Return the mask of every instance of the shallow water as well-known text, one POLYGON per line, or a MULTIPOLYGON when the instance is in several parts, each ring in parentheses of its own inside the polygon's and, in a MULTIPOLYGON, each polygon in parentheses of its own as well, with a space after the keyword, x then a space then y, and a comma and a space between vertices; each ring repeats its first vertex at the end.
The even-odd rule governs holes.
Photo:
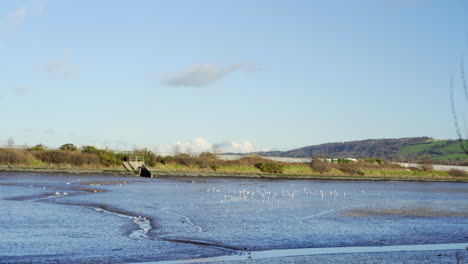
POLYGON ((458 250, 463 252, 468 247, 468 243, 456 243, 454 244, 442 244, 420 245, 400 245, 396 246, 350 247, 318 248, 283 249, 275 250, 256 251, 241 255, 232 255, 199 259, 193 259, 170 261, 146 262, 146 264, 164 264, 187 263, 204 263, 242 261, 257 261, 257 260, 303 256, 321 255, 340 254, 380 253, 399 252, 439 251, 458 250))
POLYGON ((468 183, 367 182, 333 181, 189 178, 144 179, 117 176, 4 173, 0 176, 0 261, 23 262, 31 261, 58 262, 80 261, 131 262, 148 262, 234 255, 245 257, 249 254, 269 254, 273 256, 279 250, 294 249, 378 246, 468 243, 468 183), (350 213, 355 211, 369 213, 357 215, 350 213))

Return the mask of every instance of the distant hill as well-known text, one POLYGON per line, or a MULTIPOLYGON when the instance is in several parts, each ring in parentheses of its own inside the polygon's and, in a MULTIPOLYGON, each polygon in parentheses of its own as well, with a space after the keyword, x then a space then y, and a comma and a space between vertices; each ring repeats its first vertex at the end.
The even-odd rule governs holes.
POLYGON ((292 157, 311 157, 320 155, 325 157, 344 158, 348 157, 357 158, 382 158, 396 161, 417 160, 426 157, 440 161, 448 160, 453 161, 464 161, 468 160, 468 156, 463 153, 458 141, 454 140, 438 140, 428 137, 408 137, 410 138, 386 139, 371 139, 365 140, 315 145, 294 149, 287 151, 281 151, 259 152, 254 154, 265 156, 292 157))

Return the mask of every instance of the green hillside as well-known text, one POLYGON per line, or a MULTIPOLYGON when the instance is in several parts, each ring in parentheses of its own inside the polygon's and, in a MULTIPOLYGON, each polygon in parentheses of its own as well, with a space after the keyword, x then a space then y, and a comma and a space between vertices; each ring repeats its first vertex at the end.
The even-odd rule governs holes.
MULTIPOLYGON (((266 156, 295 157, 308 157, 319 156, 339 158, 345 158, 349 157, 358 158, 382 158, 395 161, 420 161, 418 160, 429 158, 435 161, 468 162, 468 157, 461 148, 459 140, 439 140, 428 137, 408 137, 410 138, 386 139, 373 139, 345 142, 328 143, 319 145, 315 145, 284 151, 259 152, 255 154, 266 156)), ((468 147, 468 140, 464 140, 464 144, 468 147)))
MULTIPOLYGON (((408 145, 400 148, 400 152, 412 156, 427 156, 434 160, 446 160, 457 161, 466 160, 467 156, 462 149, 459 141, 453 140, 431 140, 433 139, 425 141, 427 142, 412 145, 408 145)), ((468 140, 464 140, 464 144, 468 147, 468 140)))

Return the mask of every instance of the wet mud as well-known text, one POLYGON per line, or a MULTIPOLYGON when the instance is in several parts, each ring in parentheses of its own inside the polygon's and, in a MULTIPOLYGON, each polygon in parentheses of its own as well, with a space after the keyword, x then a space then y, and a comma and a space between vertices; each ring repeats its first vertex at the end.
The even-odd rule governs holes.
MULTIPOLYGON (((422 245, 422 251, 459 250, 468 240, 468 184, 445 183, 440 185, 424 183, 398 183, 307 181, 294 180, 268 181, 257 179, 200 179, 192 178, 166 179, 148 179, 101 176, 77 176, 10 174, 0 177, 0 205, 8 210, 0 217, 0 224, 9 222, 11 217, 29 217, 9 227, 0 228, 0 235, 7 234, 5 241, 0 243, 0 262, 129 262, 190 261, 194 263, 218 261, 264 263, 262 259, 298 261, 299 255, 316 256, 323 254, 337 254, 336 261, 346 254, 384 254, 383 252, 419 251, 415 245, 422 245), (44 238, 57 247, 55 252, 68 251, 68 255, 48 253, 42 242, 22 231, 25 225, 37 225, 36 230, 44 233, 55 232, 59 237, 44 238), (83 248, 95 248, 97 255, 90 254, 83 248), (44 210, 34 209, 36 204, 43 204, 44 210), (18 232, 20 238, 15 238, 12 232, 18 232), (100 240, 101 236, 107 239, 104 245, 100 240), (71 244, 62 247, 59 241, 71 244)), ((432 259, 430 263, 437 263, 437 258, 430 255, 432 259)))

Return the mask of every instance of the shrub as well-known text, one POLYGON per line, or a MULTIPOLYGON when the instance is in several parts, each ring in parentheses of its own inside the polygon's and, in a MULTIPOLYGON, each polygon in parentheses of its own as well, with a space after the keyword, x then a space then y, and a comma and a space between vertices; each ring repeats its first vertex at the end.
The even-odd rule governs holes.
POLYGON ((7 149, 0 149, 0 164, 24 164, 29 163, 34 159, 32 155, 29 153, 21 150, 7 149))
POLYGON ((161 157, 163 156, 158 155, 155 160, 157 161, 155 162, 158 162, 162 164, 168 164, 174 161, 174 158, 171 156, 167 156, 161 157))
POLYGON ((351 160, 345 159, 337 159, 337 163, 340 164, 348 164, 352 162, 351 160))
POLYGON ((370 169, 383 168, 382 165, 378 165, 378 163, 376 162, 358 161, 356 162, 351 163, 353 164, 347 164, 347 165, 355 168, 364 169, 370 169))
POLYGON ((152 152, 146 149, 141 149, 143 150, 135 150, 133 154, 137 155, 144 156, 144 160, 145 164, 151 167, 154 167, 156 164, 156 155, 152 152))
POLYGON ((315 171, 320 172, 318 173, 322 174, 331 170, 332 168, 330 163, 322 161, 318 159, 313 159, 310 164, 309 164, 311 168, 315 171))
POLYGON ((211 165, 210 168, 215 171, 216 171, 221 167, 218 165, 211 165))
POLYGON ((87 153, 92 153, 97 154, 101 151, 100 150, 93 146, 83 146, 82 148, 82 152, 87 153))
POLYGON ((63 144, 59 149, 63 151, 76 151, 79 149, 76 146, 70 143, 66 143, 68 144, 63 144))
POLYGON ((420 167, 424 172, 428 172, 433 171, 432 161, 429 156, 424 156, 419 162, 421 166, 420 167))
POLYGON ((261 171, 267 173, 282 173, 284 169, 284 165, 277 163, 269 162, 265 162, 267 163, 259 163, 255 164, 255 167, 261 171))
POLYGON ((67 151, 37 151, 39 152, 34 152, 34 156, 39 160, 46 163, 55 164, 68 164, 77 166, 88 165, 99 165, 100 161, 99 157, 95 154, 84 153, 67 151))
POLYGON ((339 170, 348 175, 360 175, 362 176, 366 174, 358 168, 353 167, 355 166, 349 165, 341 165, 339 168, 339 170))
POLYGON ((216 159, 216 157, 213 153, 207 152, 202 152, 204 153, 200 153, 198 157, 200 158, 207 159, 216 159))
POLYGON ((421 170, 425 172, 428 172, 433 171, 433 167, 432 164, 421 164, 421 170))
POLYGON ((166 164, 174 161, 174 157, 170 156, 165 156, 162 161, 165 163, 163 164, 166 164))
POLYGON ((43 151, 45 150, 45 146, 41 144, 37 144, 39 145, 36 145, 27 149, 29 151, 43 151))
POLYGON ((421 168, 417 167, 409 167, 406 169, 408 169, 413 172, 420 172, 423 170, 421 168))
POLYGON ((271 160, 266 159, 258 156, 259 155, 250 155, 248 156, 242 157, 242 158, 238 160, 234 160, 230 161, 231 164, 239 166, 254 166, 259 163, 271 163, 271 160))
POLYGON ((370 163, 376 163, 380 165, 383 164, 383 160, 379 158, 370 158, 363 160, 370 163))
POLYGON ((71 159, 70 164, 73 165, 78 166, 89 165, 96 166, 101 164, 100 158, 95 154, 80 153, 78 152, 76 153, 70 153, 71 155, 71 159))
POLYGON ((190 167, 194 166, 196 162, 195 158, 187 154, 181 153, 183 154, 179 154, 174 157, 174 161, 178 164, 185 166, 190 167))
POLYGON ((200 168, 207 168, 217 164, 217 159, 215 155, 209 152, 204 152, 200 154, 199 155, 196 160, 196 162, 200 168))
POLYGON ((85 153, 90 154, 94 154, 98 156, 100 161, 102 165, 107 166, 120 165, 122 161, 126 156, 126 154, 115 153, 115 152, 109 150, 105 150, 99 149, 93 146, 83 146, 82 148, 82 152, 85 153))
POLYGON ((452 169, 448 171, 448 174, 455 177, 464 177, 468 176, 468 173, 465 171, 457 169, 452 169))
MULTIPOLYGON (((123 160, 128 160, 128 154, 124 153, 117 153, 110 150, 103 149, 99 149, 93 146, 83 146, 82 148, 82 152, 86 153, 95 154, 98 156, 102 164, 103 165, 107 167, 115 165, 121 165, 123 160)), ((153 166, 155 165, 151 165, 147 163, 148 165, 153 166)))
POLYGON ((104 166, 121 165, 123 157, 111 151, 105 150, 99 150, 99 152, 97 154, 101 162, 104 166))

